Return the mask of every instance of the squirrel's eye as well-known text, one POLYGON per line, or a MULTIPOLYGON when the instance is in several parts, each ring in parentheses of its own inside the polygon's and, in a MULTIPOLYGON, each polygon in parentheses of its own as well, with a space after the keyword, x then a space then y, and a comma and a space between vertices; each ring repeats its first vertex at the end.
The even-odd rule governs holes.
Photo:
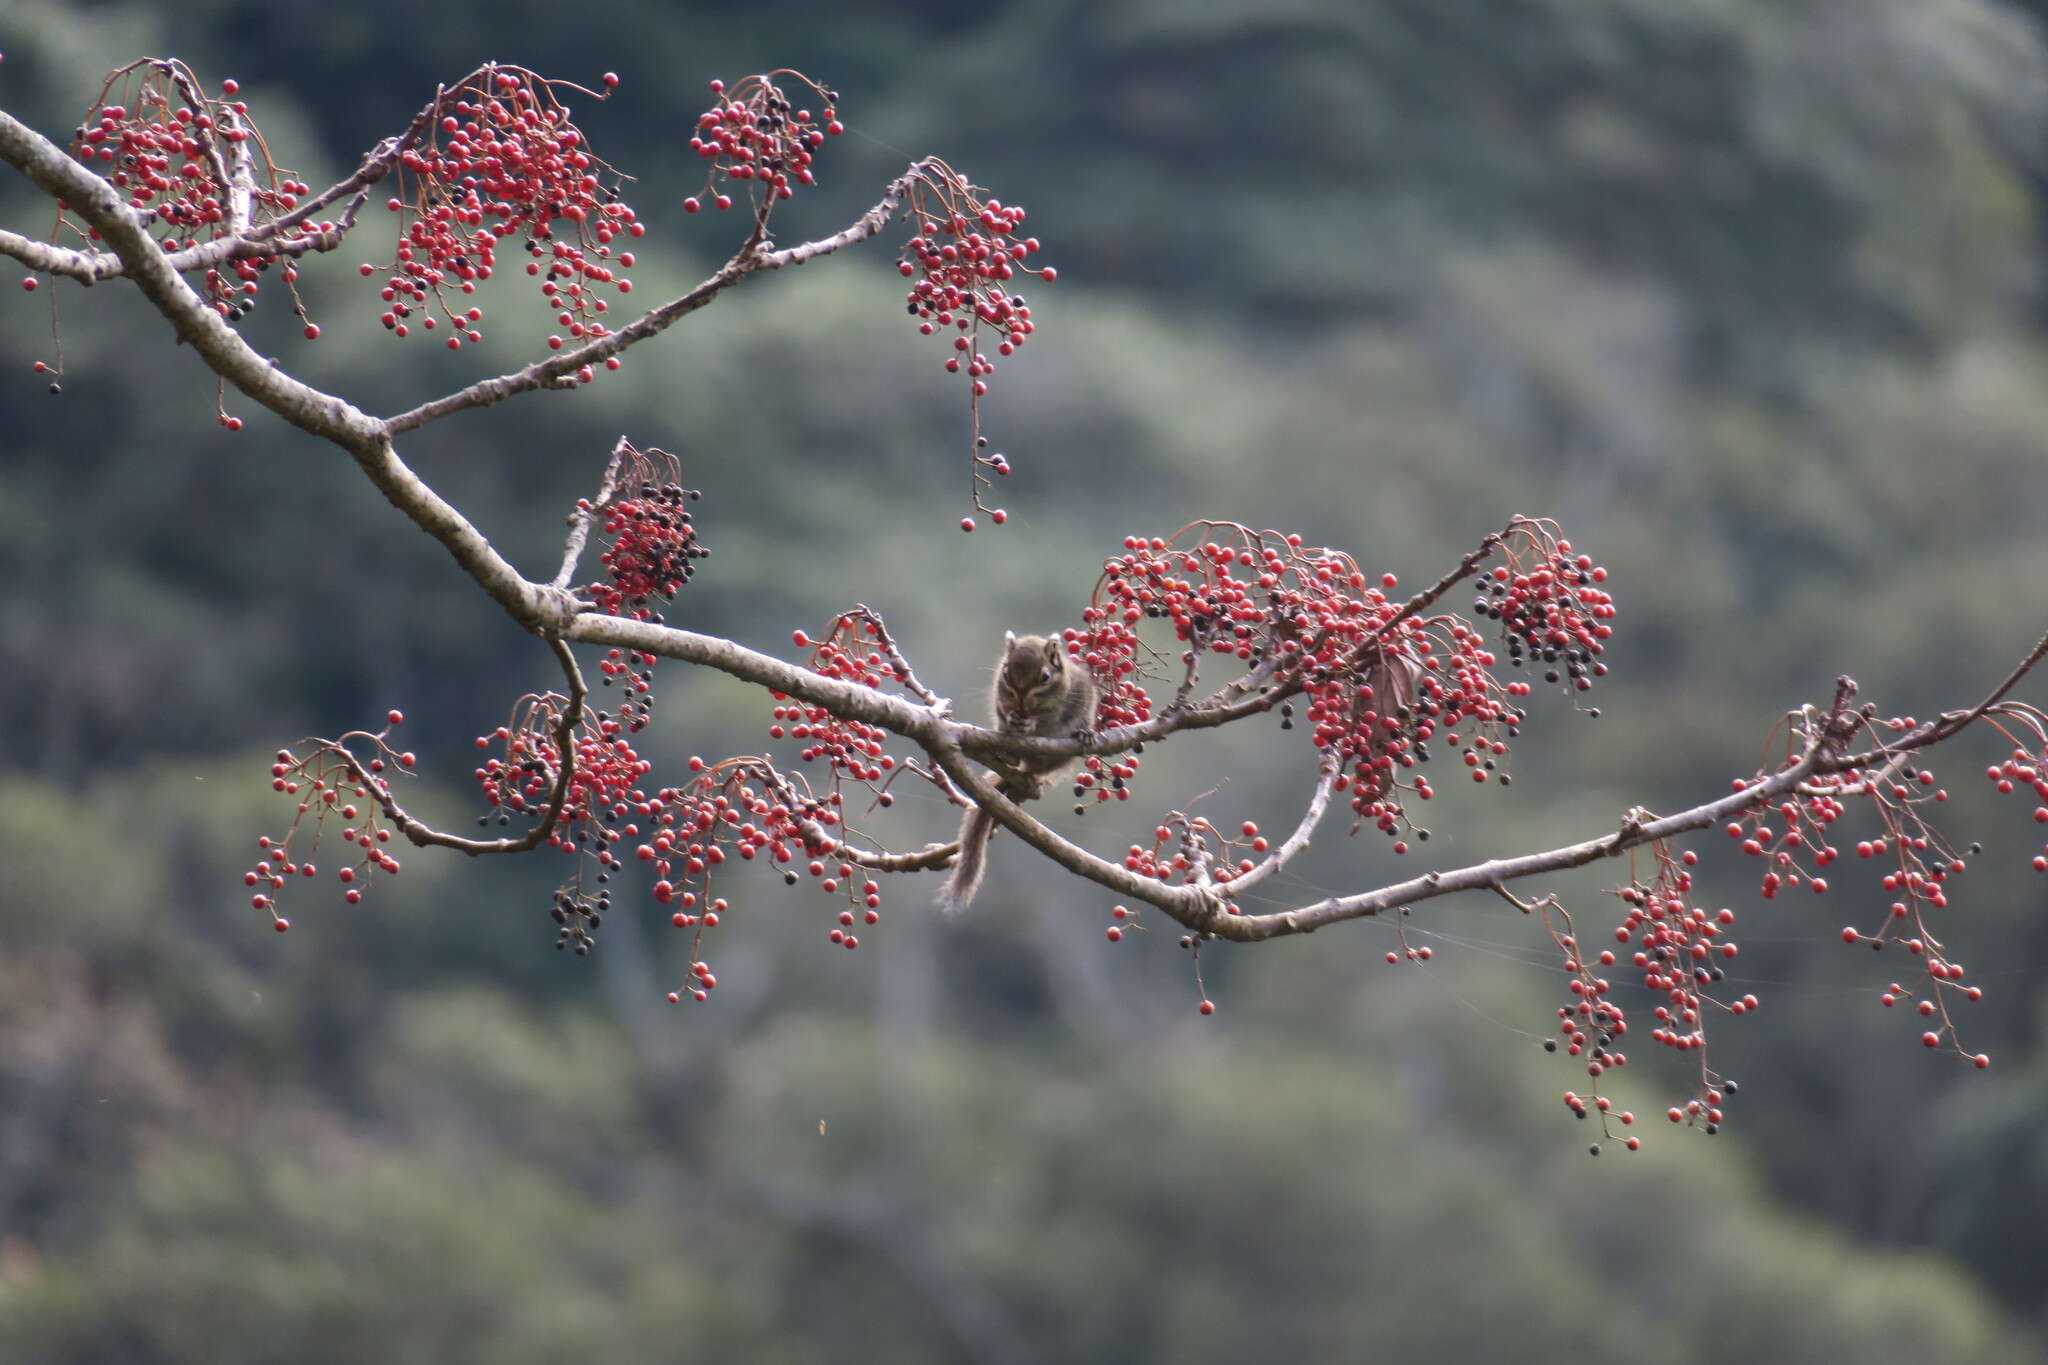
POLYGON ((1050 682, 1055 678, 1058 670, 1054 665, 1048 664, 1043 670, 1041 676, 1041 681, 1050 682))

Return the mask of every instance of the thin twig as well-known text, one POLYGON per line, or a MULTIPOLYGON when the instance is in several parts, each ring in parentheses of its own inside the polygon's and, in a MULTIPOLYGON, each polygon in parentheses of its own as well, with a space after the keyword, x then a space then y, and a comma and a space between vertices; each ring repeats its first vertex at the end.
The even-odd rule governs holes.
POLYGON ((552 735, 560 759, 547 806, 540 821, 522 836, 481 841, 440 831, 404 810, 390 793, 389 784, 373 777, 347 748, 337 742, 324 742, 322 748, 345 764, 353 778, 408 840, 419 847, 446 847, 474 856, 525 852, 541 845, 553 834, 565 810, 575 771, 575 731, 582 721, 587 688, 571 651, 560 639, 547 641, 563 669, 569 695, 552 699, 560 703, 552 735))
POLYGON ((567 590, 573 578, 591 527, 617 493, 619 478, 631 446, 623 434, 613 448, 596 496, 568 516, 570 528, 560 568, 551 583, 553 588, 567 590))

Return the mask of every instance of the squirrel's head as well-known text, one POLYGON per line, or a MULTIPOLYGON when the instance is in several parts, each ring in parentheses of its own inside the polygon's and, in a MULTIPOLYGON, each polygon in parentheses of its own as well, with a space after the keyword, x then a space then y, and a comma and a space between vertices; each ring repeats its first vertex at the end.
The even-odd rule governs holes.
POLYGON ((1020 728, 1057 709, 1057 699, 1065 696, 1069 686, 1068 671, 1072 666, 1058 637, 1006 635, 1005 648, 997 684, 999 723, 1009 723, 1010 728, 1020 728))

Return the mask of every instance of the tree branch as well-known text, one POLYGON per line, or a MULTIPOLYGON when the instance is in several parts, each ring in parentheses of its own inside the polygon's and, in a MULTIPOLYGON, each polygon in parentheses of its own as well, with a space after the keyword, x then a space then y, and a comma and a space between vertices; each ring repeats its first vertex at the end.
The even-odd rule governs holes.
POLYGON ((341 399, 292 378, 256 352, 188 286, 144 228, 141 215, 127 206, 111 185, 4 111, 0 111, 0 157, 53 198, 61 199, 108 242, 126 274, 175 331, 215 371, 246 395, 307 432, 324 437, 358 454, 383 442, 384 433, 377 421, 341 399))
POLYGON ((1290 860, 1308 846, 1313 833, 1325 814, 1338 771, 1335 761, 1326 757, 1321 763, 1317 782, 1307 807, 1293 833, 1250 871, 1232 877, 1225 886, 1229 894, 1237 896, 1255 887, 1286 866, 1290 860))
MULTIPOLYGON (((618 646, 710 668, 910 739, 960 792, 1053 862, 1118 894, 1153 905, 1196 932, 1246 942, 1297 933, 1464 890, 1503 889, 1508 881, 1571 868, 1714 823, 1827 776, 1857 769, 1891 770, 1905 753, 1939 744, 2004 706, 2004 697, 2048 652, 2047 635, 1978 706, 1938 716, 1867 752, 1847 754, 1843 710, 1851 688, 1839 688, 1829 717, 1797 760, 1716 800, 1655 820, 1631 813, 1614 832, 1549 850, 1430 873, 1374 890, 1260 916, 1226 913, 1227 899, 1263 883, 1308 845, 1333 793, 1337 769, 1326 763, 1298 828, 1260 865, 1227 883, 1170 885, 1103 859, 1062 838, 1004 796, 979 765, 1020 758, 1048 767, 1082 754, 1119 752, 1185 730, 1213 728, 1268 711, 1304 689, 1300 670, 1280 660, 1189 708, 1193 671, 1165 714, 1075 740, 1010 735, 952 721, 912 677, 924 706, 784 662, 725 639, 586 612, 567 590, 597 505, 575 525, 554 583, 527 582, 456 508, 442 499, 398 457, 392 438, 445 416, 553 385, 670 327, 755 271, 802 264, 881 233, 931 161, 916 161, 865 214, 837 234, 778 251, 768 243, 765 206, 738 252, 697 287, 606 337, 382 420, 292 377, 255 351, 184 280, 179 271, 219 259, 326 248, 340 233, 273 243, 327 203, 353 194, 348 219, 442 106, 444 88, 403 137, 380 144, 354 175, 284 217, 256 227, 248 224, 253 169, 241 151, 231 172, 211 143, 208 151, 239 232, 201 247, 167 254, 111 184, 1 110, 0 158, 80 217, 112 249, 107 253, 67 250, 0 232, 0 251, 41 271, 90 281, 124 273, 213 371, 300 430, 342 446, 393 505, 443 545, 467 574, 522 625, 549 640, 571 688, 554 730, 562 760, 544 819, 518 839, 470 840, 435 832, 380 794, 384 811, 412 841, 477 853, 517 851, 543 843, 559 822, 573 776, 574 728, 581 721, 586 691, 567 642, 618 646)), ((1505 531, 1488 536, 1449 573, 1402 605, 1350 657, 1359 666, 1399 624, 1425 611, 1505 543, 1505 531)), ((842 846, 844 857, 880 871, 942 867, 958 846, 930 845, 904 854, 842 846)), ((382 791, 348 756, 351 771, 373 791, 382 791)))
POLYGON ((915 181, 938 164, 935 158, 924 158, 912 163, 902 176, 890 183, 881 199, 850 226, 833 235, 781 250, 765 250, 760 253, 759 268, 770 269, 802 264, 878 234, 885 228, 915 181))

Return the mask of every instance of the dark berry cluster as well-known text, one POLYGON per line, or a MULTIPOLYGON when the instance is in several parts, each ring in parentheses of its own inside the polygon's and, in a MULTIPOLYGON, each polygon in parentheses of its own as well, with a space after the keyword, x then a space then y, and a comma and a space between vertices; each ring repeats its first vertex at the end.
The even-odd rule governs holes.
POLYGON ((616 851, 622 836, 616 827, 630 809, 638 784, 652 767, 626 739, 626 725, 602 712, 584 712, 571 738, 570 768, 565 781, 559 733, 568 699, 553 693, 521 698, 510 723, 474 741, 479 750, 499 749, 473 772, 490 809, 478 823, 508 825, 517 817, 537 823, 560 803, 546 846, 577 857, 575 876, 556 894, 551 915, 562 928, 556 946, 587 954, 603 914, 610 906, 609 879, 623 865, 616 851), (584 886, 587 873, 595 889, 584 886))
MULTIPOLYGON (((579 500, 576 515, 585 518, 603 517, 602 532, 612 543, 599 556, 607 576, 586 586, 585 593, 598 612, 661 624, 661 604, 670 603, 695 574, 695 562, 711 553, 698 540, 688 505, 701 497, 701 492, 681 486, 679 464, 671 453, 657 449, 642 451, 622 442, 601 503, 579 500)), ((630 733, 643 729, 650 718, 653 704, 652 673, 658 656, 612 648, 599 666, 604 685, 622 687, 619 715, 630 733)))
POLYGON ((1510 566, 1496 566, 1474 604, 1475 614, 1499 622, 1511 666, 1541 665, 1547 683, 1556 684, 1567 678, 1577 691, 1589 691, 1594 678, 1605 675, 1606 667, 1597 660, 1612 629, 1602 624, 1616 614, 1611 597, 1597 585, 1605 582, 1608 573, 1585 555, 1573 556, 1570 542, 1558 541, 1539 562, 1524 572, 1510 566))
POLYGON ((702 194, 684 200, 685 212, 697 213, 707 199, 719 210, 729 209, 735 201, 718 187, 720 179, 756 185, 768 196, 762 206, 793 197, 796 186, 814 185, 813 157, 828 135, 837 136, 845 130, 836 115, 837 95, 796 72, 778 71, 741 79, 729 89, 723 80, 713 80, 709 87, 718 102, 700 115, 689 145, 700 157, 712 162, 702 194), (822 104, 819 114, 792 101, 776 79, 784 77, 809 89, 822 104))
MULTIPOLYGON (((482 309, 459 301, 496 272, 498 244, 516 237, 524 239, 528 275, 539 279, 543 301, 570 338, 586 340, 607 336, 608 293, 630 293, 631 281, 616 272, 633 264, 631 252, 613 252, 617 237, 639 238, 645 230, 617 192, 618 174, 593 155, 556 92, 576 87, 542 78, 521 67, 487 65, 442 98, 443 113, 416 145, 404 147, 398 163, 401 191, 386 201, 402 224, 394 261, 388 266, 362 265, 363 276, 384 275, 382 323, 396 336, 407 336, 415 319, 428 332, 446 322, 450 350, 482 339, 482 309)), ((617 78, 606 77, 607 94, 617 78)))
POLYGON ((617 500, 606 507, 605 534, 613 538, 613 546, 599 556, 609 575, 609 582, 591 584, 591 593, 599 611, 660 623, 662 618, 653 601, 672 602, 677 592, 695 575, 694 561, 710 553, 698 543, 686 504, 702 495, 672 482, 662 485, 642 484, 632 496, 617 500))

